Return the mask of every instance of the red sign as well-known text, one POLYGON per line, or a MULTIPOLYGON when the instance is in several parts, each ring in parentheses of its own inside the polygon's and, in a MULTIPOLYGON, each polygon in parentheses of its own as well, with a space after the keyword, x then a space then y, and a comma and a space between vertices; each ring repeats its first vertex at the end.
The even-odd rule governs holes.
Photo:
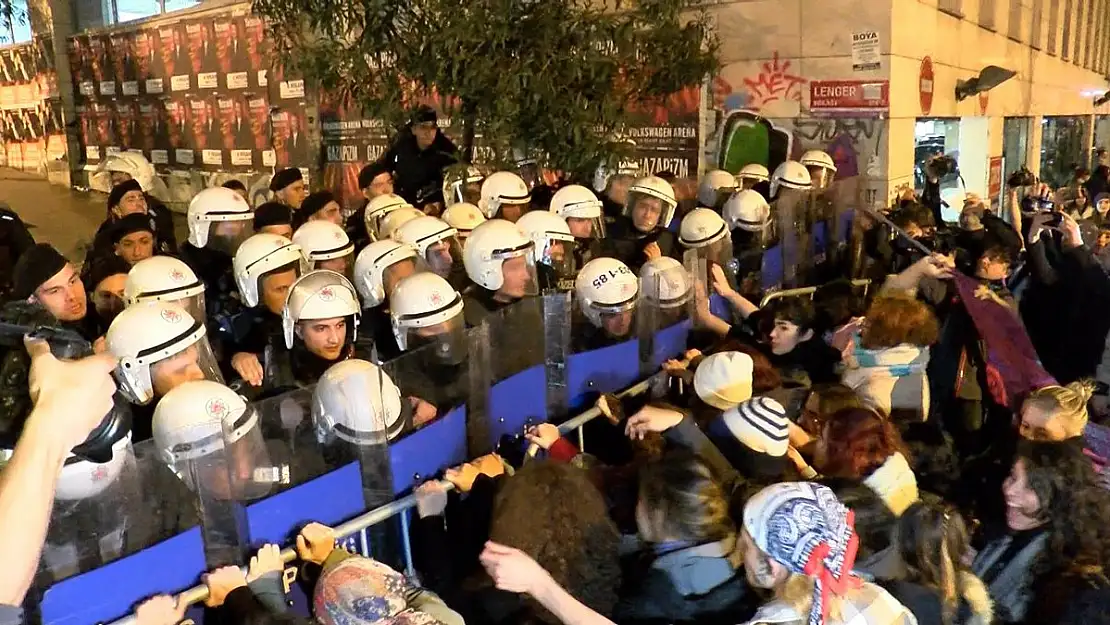
POLYGON ((989 103, 989 92, 985 91, 979 93, 978 99, 980 107, 980 111, 981 115, 986 115, 989 103))
POLYGON ((1000 195, 1002 190, 1003 164, 1003 157, 992 157, 989 162, 989 185, 988 194, 992 200, 1000 195))
POLYGON ((873 110, 885 110, 889 108, 889 81, 847 80, 838 81, 811 81, 810 86, 810 107, 811 111, 830 110, 856 110, 860 109, 873 110))
POLYGON ((923 115, 929 115, 933 101, 934 83, 934 74, 933 65, 930 57, 927 56, 922 59, 919 77, 919 94, 921 109, 923 115))

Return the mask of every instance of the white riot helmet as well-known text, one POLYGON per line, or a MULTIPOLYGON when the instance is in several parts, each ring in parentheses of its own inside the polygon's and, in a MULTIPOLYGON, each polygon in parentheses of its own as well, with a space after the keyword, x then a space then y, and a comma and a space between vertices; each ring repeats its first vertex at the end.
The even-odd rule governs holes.
POLYGON ((383 304, 390 294, 390 287, 395 285, 399 280, 423 269, 419 262, 417 251, 410 245, 392 240, 384 240, 370 243, 358 255, 355 262, 355 285, 363 301, 363 308, 373 308, 383 304))
POLYGON ((193 380, 222 380, 216 360, 206 338, 204 320, 194 319, 185 309, 173 302, 147 302, 128 307, 115 318, 106 335, 107 350, 120 361, 114 373, 121 390, 131 403, 146 404, 158 396, 163 396, 182 382, 193 380))
POLYGON ((141 152, 123 152, 116 154, 108 155, 97 168, 97 177, 108 178, 103 181, 104 185, 111 189, 110 174, 114 172, 125 173, 140 184, 142 191, 160 199, 167 199, 168 191, 165 184, 157 174, 153 166, 141 152))
POLYGON ((97 463, 71 456, 67 459, 58 476, 54 493, 55 501, 77 501, 95 497, 117 481, 127 464, 135 458, 131 443, 131 433, 127 434, 111 445, 112 458, 104 463, 97 463))
POLYGON ((160 400, 154 412, 152 426, 154 443, 163 462, 192 490, 209 489, 213 498, 229 499, 246 499, 263 494, 269 485, 259 492, 254 488, 269 480, 257 479, 260 473, 274 473, 269 464, 256 410, 233 390, 217 382, 203 380, 187 382, 177 387, 160 400), (249 476, 242 473, 244 466, 250 469, 249 476))
POLYGON ((287 349, 293 347, 296 325, 303 320, 316 320, 352 317, 348 332, 351 342, 356 338, 361 309, 356 291, 347 278, 336 272, 328 270, 314 270, 299 278, 289 289, 282 315, 284 336, 287 349))
POLYGON ((465 240, 473 229, 486 221, 486 217, 481 212, 476 205, 464 202, 454 204, 448 207, 442 215, 442 219, 457 230, 461 241, 465 240))
POLYGON ((738 229, 750 232, 762 232, 767 226, 770 220, 770 205, 762 195, 750 188, 739 192, 730 197, 723 207, 723 216, 730 229, 734 230, 738 229))
POLYGON ((391 212, 406 207, 413 207, 405 199, 398 195, 392 193, 379 196, 369 201, 365 209, 364 216, 364 223, 366 230, 373 241, 381 238, 378 233, 381 219, 391 212))
POLYGON ((676 259, 664 255, 645 262, 640 271, 640 289, 642 297, 659 309, 674 309, 685 305, 691 297, 693 286, 690 276, 683 265, 676 259))
POLYGON ((835 163, 829 154, 820 150, 809 150, 802 155, 799 162, 809 170, 812 186, 818 189, 824 189, 831 185, 837 169, 835 163))
POLYGON ((708 246, 722 239, 728 235, 729 229, 724 219, 710 208, 697 208, 688 213, 681 221, 679 232, 679 242, 688 249, 696 249, 708 246))
POLYGON ((788 160, 779 165, 776 169, 771 179, 770 192, 772 197, 776 196, 780 188, 785 188, 803 190, 809 190, 812 186, 812 182, 809 170, 802 164, 796 161, 788 160))
POLYGON ((667 228, 674 216, 677 204, 673 188, 667 181, 656 176, 649 176, 635 181, 628 189, 628 196, 623 214, 632 220, 637 230, 646 233, 654 230, 667 228), (638 220, 636 207, 643 204, 651 209, 638 220), (652 215, 654 213, 654 223, 652 224, 652 215))
POLYGON ((309 271, 309 264, 303 255, 301 247, 283 236, 266 233, 259 233, 246 240, 240 247, 233 259, 233 270, 237 287, 243 301, 249 308, 259 305, 261 290, 260 280, 266 273, 294 264, 298 277, 309 271))
POLYGON ((578 237, 601 239, 605 236, 603 209, 603 204, 592 191, 581 185, 568 185, 556 191, 552 197, 549 210, 565 219, 573 232, 579 228, 576 222, 585 222, 589 224, 591 235, 578 237))
POLYGON ((394 238, 415 248, 420 256, 432 271, 445 278, 449 278, 454 267, 459 266, 462 260, 462 246, 456 229, 443 220, 429 216, 421 216, 404 224, 394 232, 394 238))
POLYGON ((704 207, 718 209, 727 197, 731 195, 738 187, 737 179, 727 171, 721 170, 711 170, 704 175, 700 181, 698 193, 698 202, 704 207))
POLYGON ((753 163, 743 166, 736 177, 741 189, 751 189, 755 184, 769 181, 770 177, 770 173, 765 165, 756 163, 753 163))
POLYGON ((465 345, 464 303, 461 296, 445 279, 431 272, 414 274, 401 280, 390 296, 390 312, 393 331, 399 348, 404 351, 416 348, 430 341, 449 337, 456 342, 461 338, 465 345))
POLYGON ((302 225, 293 233, 292 242, 299 246, 310 269, 328 269, 349 277, 352 268, 355 246, 341 226, 325 220, 312 220, 302 225))
POLYGON ((445 171, 442 188, 442 193, 445 202, 451 205, 462 203, 472 203, 480 200, 480 185, 485 177, 477 167, 470 165, 463 171, 445 171))
POLYGON ((190 267, 179 259, 171 256, 159 255, 141 261, 132 266, 127 276, 124 289, 124 302, 128 307, 140 302, 155 301, 168 301, 177 303, 187 310, 195 319, 207 319, 205 304, 205 287, 190 267))
POLYGON ((189 233, 188 242, 198 248, 204 248, 218 243, 217 249, 233 256, 241 242, 252 235, 253 211, 244 198, 234 190, 221 187, 212 187, 203 190, 193 197, 188 207, 187 214, 189 233))
POLYGON ((390 213, 381 219, 379 226, 379 239, 395 238, 395 234, 398 229, 405 224, 411 221, 425 216, 424 212, 413 207, 403 207, 390 213))
POLYGON ((725 267, 729 267, 733 259, 733 249, 730 229, 724 219, 713 210, 706 208, 697 208, 686 215, 680 225, 679 242, 688 249, 696 251, 698 257, 725 267))
POLYGON ((336 438, 355 445, 383 444, 399 435, 406 425, 403 407, 405 403, 399 390, 387 373, 373 363, 359 359, 347 359, 328 368, 318 381, 313 392, 312 409, 313 421, 318 440, 325 442, 336 438))
POLYGON ((522 297, 539 294, 533 257, 533 242, 523 234, 516 224, 500 219, 492 219, 475 228, 467 240, 463 252, 464 265, 468 276, 475 284, 490 291, 499 291, 506 284, 504 265, 518 258, 522 259, 521 267, 514 267, 514 282, 509 287, 516 292, 511 297, 522 297))
POLYGON ((520 231, 533 242, 532 259, 536 265, 542 264, 552 268, 557 277, 570 277, 575 276, 574 237, 566 221, 559 215, 545 211, 533 211, 524 215, 516 224, 520 231))
MULTIPOLYGON (((575 286, 576 297, 580 310, 593 325, 600 328, 607 326, 606 317, 617 318, 635 309, 639 290, 639 279, 623 262, 616 259, 604 257, 591 260, 579 271, 575 286)), ((628 326, 622 331, 613 334, 626 334, 631 327, 629 319, 628 326)))
POLYGON ((489 220, 499 216, 502 206, 519 206, 522 213, 527 211, 531 198, 530 192, 524 180, 517 173, 500 171, 492 174, 483 181, 481 189, 481 196, 478 203, 478 207, 489 220))

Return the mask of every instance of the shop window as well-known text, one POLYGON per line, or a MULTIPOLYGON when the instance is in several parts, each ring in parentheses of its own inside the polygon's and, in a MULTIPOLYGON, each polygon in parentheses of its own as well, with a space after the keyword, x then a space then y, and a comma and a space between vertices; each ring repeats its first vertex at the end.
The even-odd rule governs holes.
POLYGON ((1089 118, 1085 116, 1042 117, 1042 144, 1040 158, 1040 172, 1042 180, 1054 187, 1065 186, 1071 180, 1075 167, 1087 167, 1089 158, 1089 146, 1085 145, 1088 134, 1089 118))
POLYGON ((75 19, 79 29, 88 29, 135 21, 193 7, 199 5, 201 0, 72 0, 75 19))
MULTIPOLYGON (((959 157, 960 119, 918 119, 915 124, 914 183, 915 192, 919 194, 923 191, 926 180, 925 166, 930 159, 939 154, 950 156, 958 161, 959 157)), ((942 197, 960 187, 959 174, 952 173, 940 179, 940 185, 942 197)))
POLYGON ((1012 39, 1019 42, 1024 42, 1023 35, 1023 13, 1022 0, 1010 0, 1007 36, 1012 39))
POLYGON ((979 25, 984 28, 992 31, 996 29, 996 5, 995 0, 980 0, 979 9, 979 25))
POLYGON ((938 0, 938 9, 943 12, 962 18, 963 16, 963 0, 938 0))

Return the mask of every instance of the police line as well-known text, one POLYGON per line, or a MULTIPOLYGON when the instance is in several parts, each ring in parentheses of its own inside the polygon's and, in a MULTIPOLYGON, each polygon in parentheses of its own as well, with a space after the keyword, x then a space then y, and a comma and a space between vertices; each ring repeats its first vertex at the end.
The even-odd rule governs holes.
MULTIPOLYGON (((343 547, 352 548, 367 557, 371 557, 365 538, 358 540, 360 533, 370 527, 398 516, 402 518, 404 555, 407 572, 412 573, 411 546, 406 513, 417 506, 416 494, 410 494, 352 519, 334 528, 338 543, 343 547)), ((562 436, 577 431, 580 443, 583 439, 583 426, 602 414, 596 406, 559 425, 559 430, 562 436)), ((206 585, 197 585, 182 592, 178 597, 178 601, 190 606, 204 602, 209 597, 206 585)), ((616 394, 622 398, 640 395, 648 390, 659 374, 656 374, 616 394)), ((296 578, 296 568, 290 568, 282 575, 285 592, 291 592, 296 578)), ((297 557, 294 547, 287 547, 281 551, 282 563, 292 563, 297 557)), ((110 625, 138 625, 134 614, 115 621, 110 625)), ((454 486, 446 481, 441 484, 448 490, 453 490, 454 486)), ((184 620, 182 625, 192 625, 196 621, 184 620)))

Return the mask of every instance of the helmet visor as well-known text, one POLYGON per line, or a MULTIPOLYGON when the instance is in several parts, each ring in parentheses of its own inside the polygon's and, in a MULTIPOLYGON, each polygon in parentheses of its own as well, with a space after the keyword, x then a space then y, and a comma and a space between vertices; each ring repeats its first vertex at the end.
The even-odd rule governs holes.
POLYGON ((674 203, 651 194, 629 190, 623 214, 630 219, 637 230, 643 233, 648 233, 660 228, 666 228, 674 214, 674 203))
POLYGON ((233 257, 238 250, 240 245, 254 234, 251 218, 246 220, 220 221, 214 221, 209 224, 209 234, 207 246, 233 257))
POLYGON ((432 243, 427 246, 424 252, 424 257, 429 269, 445 279, 451 275, 453 268, 462 264, 462 244, 457 236, 453 235, 432 243))
POLYGON ((253 405, 248 404, 242 414, 221 423, 222 431, 213 432, 209 430, 190 436, 191 432, 186 431, 165 451, 170 461, 170 466, 197 495, 203 508, 210 502, 247 501, 257 499, 268 493, 275 484, 282 481, 282 472, 271 464, 259 423, 258 413, 253 405))
POLYGON ((540 252, 538 260, 553 269, 557 278, 563 279, 568 278, 573 279, 577 272, 574 250, 574 242, 552 237, 547 237, 544 248, 540 252))
POLYGON ((598 239, 596 240, 605 239, 605 226, 604 217, 600 216, 596 217, 584 217, 566 216, 566 221, 572 233, 576 239, 583 240, 598 239))
POLYGON ((421 327, 406 327, 397 325, 395 329, 399 343, 405 351, 411 352, 417 350, 432 357, 437 362, 447 365, 459 364, 465 360, 467 352, 467 340, 464 317, 461 313, 440 323, 421 327))
POLYGON ((822 166, 816 165, 807 165, 806 167, 810 174, 812 187, 815 190, 824 190, 829 188, 833 183, 835 176, 835 172, 822 166))
POLYGON ((150 364, 151 383, 155 398, 162 397, 178 386, 188 381, 209 380, 223 384, 223 379, 212 349, 206 336, 202 336, 200 339, 178 352, 150 364))
POLYGON ((501 259, 502 285, 497 291, 503 295, 512 298, 518 299, 539 295, 539 290, 537 273, 530 245, 520 249, 502 252, 495 251, 492 256, 496 260, 501 259))
POLYGON ((350 245, 350 251, 344 254, 337 255, 329 254, 314 255, 311 266, 311 270, 329 270, 338 273, 353 282, 354 252, 354 247, 350 245))

